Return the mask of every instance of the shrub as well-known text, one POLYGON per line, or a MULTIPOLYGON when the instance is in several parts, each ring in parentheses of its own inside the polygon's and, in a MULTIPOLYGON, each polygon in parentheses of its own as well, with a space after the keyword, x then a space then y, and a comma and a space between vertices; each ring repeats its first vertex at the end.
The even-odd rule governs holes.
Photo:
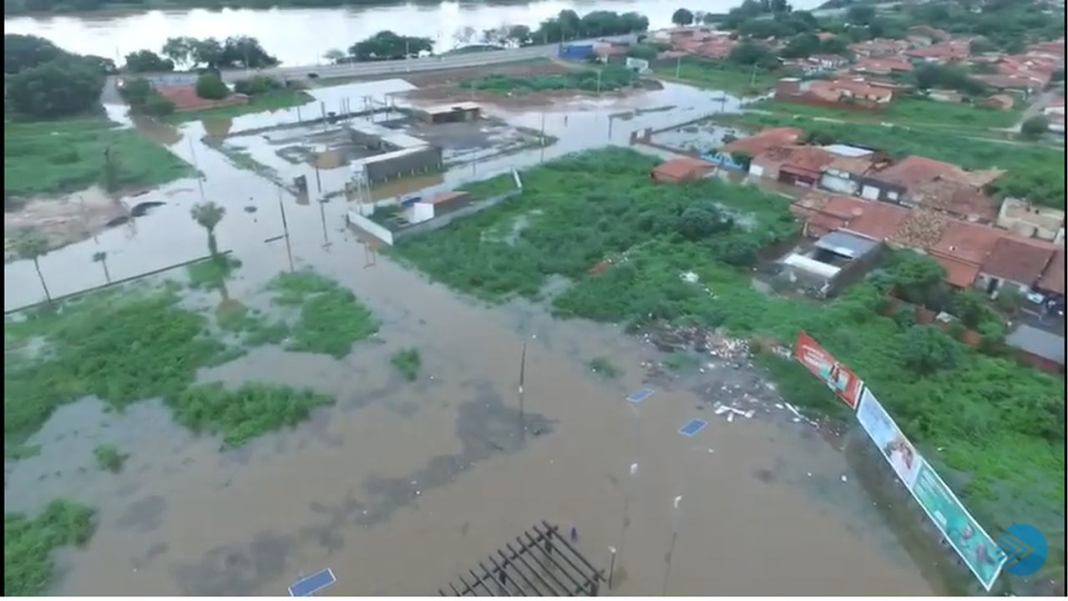
POLYGON ((391 362, 400 372, 407 381, 414 381, 417 379, 419 369, 421 365, 421 358, 418 349, 413 348, 409 348, 397 352, 391 357, 391 362))
POLYGON ((4 564, 4 596, 31 596, 45 594, 53 576, 54 567, 51 555, 53 550, 62 546, 74 544, 81 545, 89 539, 93 531, 93 510, 78 504, 61 500, 51 502, 41 514, 32 520, 19 513, 5 515, 4 540, 5 553, 4 564))
POLYGON ((257 75, 251 78, 236 81, 234 85, 234 91, 241 94, 252 95, 262 94, 276 89, 280 89, 282 86, 278 81, 270 77, 257 75))
POLYGON ((122 469, 126 456, 120 453, 117 448, 112 445, 98 445, 94 450, 94 455, 100 469, 110 471, 117 474, 122 469))
POLYGON ((959 357, 959 348, 957 343, 945 333, 936 327, 928 326, 913 326, 906 332, 903 344, 903 358, 905 365, 921 374, 927 375, 943 369, 949 369, 955 366, 959 357))
POLYGON ((199 97, 206 99, 218 100, 226 97, 230 93, 229 89, 217 74, 213 73, 204 73, 198 77, 196 84, 196 92, 199 97))
POLYGON ((1038 137, 1046 133, 1049 129, 1049 119, 1043 115, 1036 115, 1024 121, 1021 126, 1021 132, 1024 136, 1034 138, 1038 137))
POLYGON ((175 103, 154 91, 150 96, 148 100, 144 105, 143 112, 148 115, 159 117, 166 116, 172 114, 176 108, 175 103))
POLYGON ((97 103, 104 84, 103 76, 81 63, 71 60, 58 60, 22 70, 17 74, 8 77, 6 83, 6 99, 16 111, 36 118, 55 118, 87 111, 97 103))

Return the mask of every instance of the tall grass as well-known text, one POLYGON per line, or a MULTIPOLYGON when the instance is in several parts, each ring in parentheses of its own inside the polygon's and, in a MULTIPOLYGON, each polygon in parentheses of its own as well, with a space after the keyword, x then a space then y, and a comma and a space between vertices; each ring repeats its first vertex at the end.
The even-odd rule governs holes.
POLYGON ((419 370, 421 365, 421 358, 418 349, 413 348, 409 348, 396 352, 391 358, 391 362, 407 381, 414 381, 417 379, 419 370))
POLYGON ((54 575, 52 553, 56 548, 69 545, 81 545, 88 541, 93 531, 93 510, 78 504, 62 500, 57 500, 50 503, 42 513, 33 519, 19 513, 5 515, 4 544, 4 596, 29 596, 46 594, 54 575))
POLYGON ((300 305, 300 313, 290 332, 292 342, 287 348, 291 350, 329 354, 337 358, 343 357, 350 352, 353 343, 368 337, 377 332, 378 325, 368 309, 359 302, 353 293, 329 279, 310 271, 279 274, 268 286, 275 291, 274 302, 283 305, 300 305))

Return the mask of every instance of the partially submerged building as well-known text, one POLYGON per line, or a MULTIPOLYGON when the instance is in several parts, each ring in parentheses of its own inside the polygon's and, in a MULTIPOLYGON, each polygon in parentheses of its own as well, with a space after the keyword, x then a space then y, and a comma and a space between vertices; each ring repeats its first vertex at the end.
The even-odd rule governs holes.
POLYGON ((435 124, 446 123, 474 121, 481 117, 481 107, 477 103, 471 102, 460 102, 451 104, 414 109, 415 113, 426 122, 435 124))
POLYGON ((779 276, 791 285, 809 291, 819 297, 831 296, 861 277, 878 261, 882 247, 881 241, 846 230, 836 230, 823 235, 808 248, 792 252, 781 260, 782 269, 779 276))
POLYGON ((442 149, 416 137, 369 122, 362 121, 346 124, 344 127, 354 144, 367 150, 368 155, 352 161, 350 165, 355 180, 363 180, 370 184, 376 184, 391 180, 439 170, 443 168, 442 149))

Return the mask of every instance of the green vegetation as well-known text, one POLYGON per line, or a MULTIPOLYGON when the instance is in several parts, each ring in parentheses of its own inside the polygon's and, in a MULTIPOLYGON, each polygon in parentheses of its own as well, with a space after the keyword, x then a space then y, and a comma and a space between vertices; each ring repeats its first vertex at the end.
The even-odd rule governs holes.
POLYGON ((557 90, 610 91, 633 85, 638 81, 637 73, 622 67, 610 66, 602 69, 575 71, 552 75, 521 77, 501 75, 491 75, 459 84, 461 88, 473 89, 498 93, 527 92, 557 90))
POLYGON ((672 371, 683 373, 691 372, 697 369, 700 363, 700 357, 693 353, 682 351, 674 351, 663 360, 663 364, 672 371))
POLYGON ((118 88, 120 96, 126 101, 134 113, 149 115, 155 117, 163 117, 173 113, 176 106, 174 102, 164 97, 153 87, 149 81, 143 78, 136 78, 123 80, 118 88))
POLYGON ((94 456, 100 469, 117 473, 121 470, 127 456, 121 453, 115 446, 107 444, 97 446, 94 450, 94 456))
MULTIPOLYGON (((928 297, 926 268, 908 261, 885 277, 857 284, 830 303, 775 297, 752 287, 750 270, 755 251, 796 232, 785 199, 713 180, 678 186, 654 185, 647 176, 654 161, 626 150, 610 149, 569 157, 525 172, 522 202, 500 205, 438 231, 400 242, 396 252, 440 281, 483 298, 500 300, 514 294, 535 296, 549 273, 568 277, 573 284, 550 301, 557 315, 636 325, 655 320, 696 323, 708 327, 722 326, 736 335, 775 339, 790 345, 802 329, 859 374, 989 531, 998 531, 1019 520, 1037 525, 1053 541, 1064 540, 1065 440, 1063 381, 1001 357, 986 355, 949 339, 928 340, 928 332, 913 333, 914 325, 882 315, 890 286, 928 297), (679 231, 678 217, 691 205, 712 202, 733 224, 692 240, 679 231), (481 231, 510 224, 520 215, 528 221, 513 243, 484 240, 481 231), (607 257, 614 259, 607 271, 591 273, 590 268, 607 257), (699 277, 694 284, 679 275, 691 271, 699 277), (918 373, 909 364, 934 368, 918 373)), ((762 359, 790 400, 823 411, 830 395, 811 386, 794 387, 803 380, 796 368, 777 363, 774 357, 762 359)))
POLYGON ((7 353, 4 369, 5 394, 4 413, 5 439, 16 441, 38 429, 58 406, 88 395, 95 395, 118 408, 145 398, 176 395, 192 383, 197 368, 209 364, 224 350, 223 345, 207 336, 205 318, 178 307, 179 298, 172 290, 154 291, 131 289, 97 293, 64 303, 54 309, 44 308, 28 314, 24 320, 7 322, 5 330, 5 349, 36 338, 43 339, 46 351, 32 358, 15 353, 7 353))
POLYGON ((230 91, 218 74, 208 72, 199 76, 195 84, 196 94, 201 98, 215 100, 220 100, 225 98, 229 95, 230 91))
POLYGON ((204 110, 175 113, 169 116, 168 121, 176 123, 195 120, 236 118, 242 115, 286 109, 307 104, 314 99, 311 95, 301 89, 287 88, 251 96, 248 103, 228 106, 204 110))
POLYGON ((197 432, 205 431, 222 434, 225 444, 232 447, 238 447, 256 437, 284 426, 292 426, 306 419, 312 408, 334 403, 332 398, 306 390, 297 390, 287 387, 270 386, 259 384, 246 384, 234 390, 228 390, 218 383, 191 387, 168 400, 177 421, 197 432))
POLYGON ((725 61, 714 61, 692 58, 684 58, 680 66, 674 62, 665 62, 654 65, 653 70, 660 77, 675 78, 677 72, 680 81, 699 87, 723 91, 733 95, 746 96, 757 95, 773 87, 779 76, 773 72, 758 67, 755 72, 752 67, 741 67, 725 61))
POLYGON ((38 119, 50 119, 69 116, 87 112, 96 106, 105 81, 105 75, 114 71, 114 64, 111 60, 90 56, 82 56, 66 52, 49 41, 36 36, 5 34, 4 39, 5 112, 38 119))
POLYGON ((222 287, 226 279, 229 279, 233 271, 241 266, 241 261, 228 255, 223 255, 214 260, 206 259, 191 264, 187 266, 190 287, 194 289, 209 289, 222 287))
POLYGON ((353 293, 331 280, 310 271, 281 273, 271 281, 268 287, 277 293, 273 302, 283 305, 300 305, 300 317, 291 329, 292 342, 286 349, 291 350, 329 354, 337 358, 343 357, 349 353, 353 343, 368 337, 377 331, 378 325, 369 311, 358 301, 353 293))
MULTIPOLYGON (((1019 120, 1022 110, 1001 111, 965 103, 949 103, 917 98, 895 97, 885 112, 868 113, 767 100, 754 103, 751 108, 787 115, 840 119, 846 121, 874 124, 884 122, 905 125, 932 127, 950 127, 960 131, 970 128, 1010 128, 1019 120)), ((975 135, 983 135, 978 130, 975 135)))
POLYGON ((11 444, 13 445, 5 445, 5 459, 9 459, 15 461, 34 457, 40 454, 41 445, 11 444))
POLYGON ((926 126, 907 127, 899 126, 888 127, 856 123, 831 123, 808 117, 790 117, 785 115, 748 113, 736 115, 716 115, 714 119, 723 124, 752 129, 785 126, 799 127, 812 134, 841 143, 854 143, 883 150, 896 158, 914 154, 957 164, 968 169, 984 169, 997 167, 1008 171, 991 185, 991 191, 998 195, 1026 198, 1036 203, 1059 208, 1065 206, 1064 167, 1065 156, 1063 150, 1001 142, 963 135, 955 131, 938 129, 926 126))
POLYGON ((4 596, 33 596, 46 594, 53 577, 54 566, 51 555, 53 550, 61 546, 85 544, 91 536, 94 528, 92 509, 69 501, 57 500, 50 503, 42 513, 33 519, 18 513, 5 515, 4 545, 5 549, 4 576, 4 596))
POLYGON ((421 364, 421 358, 418 349, 414 348, 409 348, 397 352, 391 357, 391 362, 404 377, 407 381, 416 381, 421 364))
POLYGON ((66 120, 31 122, 4 121, 5 160, 4 165, 4 183, 5 197, 67 192, 84 188, 96 183, 105 183, 105 163, 110 160, 113 185, 124 187, 156 186, 187 175, 191 172, 190 166, 134 129, 121 128, 103 118, 79 118, 66 120))
POLYGON ((621 371, 606 358, 602 357, 595 357, 588 362, 588 365, 592 371, 607 379, 615 379, 620 375, 621 371))

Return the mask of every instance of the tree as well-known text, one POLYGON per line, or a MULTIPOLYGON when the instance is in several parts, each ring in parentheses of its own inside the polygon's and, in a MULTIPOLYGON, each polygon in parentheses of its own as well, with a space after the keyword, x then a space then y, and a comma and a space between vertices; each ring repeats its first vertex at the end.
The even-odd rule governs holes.
POLYGON ((338 64, 342 63, 347 56, 342 50, 334 48, 336 49, 329 49, 324 53, 323 57, 329 61, 334 64, 338 64))
POLYGON ((1049 129, 1049 119, 1044 115, 1035 115, 1025 120, 1021 126, 1021 132, 1025 137, 1032 138, 1036 138, 1046 133, 1049 129))
POLYGON ((153 90, 151 83, 145 78, 139 77, 132 79, 124 79, 119 82, 118 89, 120 96, 132 107, 144 106, 153 90))
POLYGON ((820 41, 820 50, 822 53, 829 54, 845 55, 849 53, 849 42, 844 38, 840 36, 836 36, 820 41))
POLYGON ((125 55, 125 70, 135 73, 170 72, 174 70, 174 63, 172 60, 163 58, 149 50, 142 50, 125 55))
POLYGON ((224 49, 221 43, 217 40, 213 38, 209 38, 202 40, 192 40, 191 55, 190 55, 193 66, 203 65, 210 70, 216 70, 222 66, 224 55, 224 49))
POLYGON ((754 65, 767 68, 772 68, 778 65, 777 60, 772 52, 766 47, 761 44, 753 42, 742 42, 733 48, 728 57, 729 61, 737 64, 746 65, 754 65))
POLYGON ((684 26, 692 24, 694 20, 694 16, 692 12, 685 8, 679 8, 672 14, 671 21, 678 26, 684 26))
POLYGON ((969 50, 972 55, 992 52, 996 52, 998 49, 997 45, 985 38, 974 38, 969 44, 969 50))
POLYGON ((169 115, 175 111, 176 107, 174 102, 166 98, 153 89, 144 105, 143 110, 144 113, 155 117, 161 117, 169 115))
POLYGON ((17 256, 21 259, 28 259, 32 260, 48 302, 52 304, 52 299, 39 265, 39 258, 47 253, 49 249, 47 239, 35 228, 29 228, 22 231, 15 241, 15 249, 17 256))
POLYGON ((870 24, 875 17, 876 11, 874 7, 870 5, 858 4, 850 7, 847 11, 846 18, 849 23, 864 25, 870 24))
POLYGON ((349 53, 357 60, 382 60, 399 59, 419 55, 422 51, 431 52, 433 47, 433 41, 429 38, 405 36, 400 36, 391 31, 385 30, 357 43, 349 48, 349 53))
POLYGON ((952 368, 956 365, 960 353, 958 343, 940 329, 932 326, 913 326, 906 331, 903 342, 902 358, 905 365, 923 375, 931 374, 939 370, 952 368))
POLYGON ((960 292, 954 295, 951 301, 950 310, 965 326, 972 329, 976 328, 988 313, 986 302, 982 294, 973 289, 968 289, 960 292))
POLYGON ((215 229, 225 215, 225 209, 214 202, 196 203, 191 210, 191 215, 194 220, 207 231, 209 254, 217 260, 218 254, 217 242, 215 236, 215 229))
POLYGON ((615 33, 630 33, 647 31, 649 26, 649 21, 647 17, 636 12, 625 12, 620 17, 620 25, 622 30, 615 33))
POLYGON ((248 36, 236 36, 227 38, 222 48, 221 55, 216 66, 221 67, 236 67, 256 69, 275 66, 279 63, 278 59, 268 54, 262 47, 256 38, 248 36))
POLYGON ((36 67, 42 64, 67 56, 66 52, 51 42, 41 37, 29 35, 5 34, 4 39, 4 52, 5 74, 16 74, 26 69, 36 67))
POLYGON ((111 282, 110 276, 106 261, 107 257, 107 253, 104 251, 98 251, 93 254, 92 259, 93 262, 98 262, 102 264, 103 269, 107 283, 110 284, 111 282))
POLYGON ((698 240, 729 229, 733 226, 733 222, 729 219, 724 218, 721 212, 711 203, 694 203, 687 207, 682 213, 677 226, 679 233, 689 240, 698 240))
POLYGON ((206 73, 199 76, 196 83, 196 95, 202 98, 218 100, 224 98, 229 95, 229 89, 217 74, 213 73, 206 73))
POLYGON ((647 44, 637 44, 637 45, 630 47, 627 52, 627 56, 650 61, 655 60, 659 53, 659 49, 655 46, 647 44))
POLYGON ((523 46, 529 44, 531 40, 531 32, 530 28, 524 25, 516 25, 508 28, 506 39, 517 46, 523 46))
POLYGON ((781 56, 787 58, 802 58, 807 57, 820 51, 821 45, 821 41, 815 34, 809 33, 801 33, 790 39, 790 40, 780 53, 781 56))
POLYGON ((241 94, 252 95, 262 94, 281 87, 280 83, 272 77, 258 75, 253 77, 239 80, 234 83, 234 91, 241 94))
POLYGON ((176 64, 181 65, 193 62, 193 50, 198 40, 191 37, 174 37, 167 39, 162 49, 162 54, 168 57, 176 64))
POLYGON ((930 257, 911 251, 903 251, 895 255, 889 270, 895 288, 900 297, 910 302, 923 305, 929 305, 937 298, 945 276, 945 270, 939 263, 930 257))
POLYGON ((23 70, 7 79, 7 99, 17 111, 32 116, 42 118, 52 118, 75 114, 88 110, 97 103, 104 85, 104 77, 84 64, 65 59, 50 62, 23 70))

